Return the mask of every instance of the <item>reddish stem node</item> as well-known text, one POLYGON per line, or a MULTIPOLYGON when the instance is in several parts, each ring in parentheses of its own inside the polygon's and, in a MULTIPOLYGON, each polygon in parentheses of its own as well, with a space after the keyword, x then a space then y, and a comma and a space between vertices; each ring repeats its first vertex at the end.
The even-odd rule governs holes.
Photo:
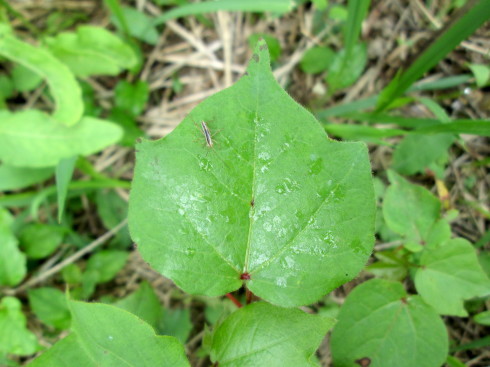
POLYGON ((243 306, 231 293, 227 293, 226 296, 239 308, 241 308, 243 306))
POLYGON ((244 274, 243 272, 240 276, 240 279, 243 280, 250 280, 251 278, 250 274, 246 272, 244 274))

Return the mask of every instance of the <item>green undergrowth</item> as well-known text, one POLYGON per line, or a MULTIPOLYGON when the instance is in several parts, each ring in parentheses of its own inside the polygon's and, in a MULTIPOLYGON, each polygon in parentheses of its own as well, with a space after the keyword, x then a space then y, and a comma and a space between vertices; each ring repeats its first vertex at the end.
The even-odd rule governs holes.
MULTIPOLYGON (((328 347, 335 367, 412 367, 465 366, 454 353, 489 346, 487 337, 464 344, 447 331, 454 317, 482 327, 489 326, 490 260, 488 253, 489 232, 479 234, 476 244, 454 234, 451 227, 461 214, 451 206, 446 179, 454 148, 470 150, 461 134, 490 137, 490 121, 452 117, 432 92, 467 85, 476 88, 488 87, 490 72, 487 64, 467 63, 467 73, 420 83, 420 78, 490 18, 490 7, 483 1, 454 2, 438 16, 449 18, 439 33, 376 95, 327 108, 328 101, 347 91, 365 74, 370 40, 361 39, 362 23, 370 13, 370 1, 350 0, 345 4, 314 0, 314 31, 330 30, 323 40, 304 54, 297 68, 323 82, 326 92, 310 111, 300 105, 277 83, 271 70, 285 61, 281 43, 273 34, 255 33, 247 39, 253 51, 246 72, 236 83, 199 103, 171 133, 159 140, 150 140, 137 122, 153 99, 148 82, 137 79, 145 62, 145 50, 157 44, 166 21, 193 16, 206 27, 212 26, 206 14, 218 11, 246 11, 258 18, 294 15, 305 1, 154 1, 166 11, 154 17, 116 0, 105 0, 113 30, 87 24, 82 13, 65 18, 53 15, 41 31, 6 2, 0 29, 0 229, 0 365, 45 367, 92 366, 189 366, 197 361, 214 366, 319 366, 325 353, 324 338, 329 333, 328 347), (134 263, 134 250, 154 270, 177 285, 164 296, 157 282, 134 284, 123 294, 112 289, 134 263), (136 152, 133 180, 123 179, 117 168, 97 169, 93 156, 114 145, 136 152), (372 171, 369 150, 384 145, 393 152, 387 168, 372 171), (98 103, 92 80, 100 77, 111 78, 113 90, 109 103, 98 103), (39 41, 33 44, 12 28, 5 14, 19 20, 39 41), (39 94, 47 104, 15 108, 31 94, 39 94), (111 231, 103 237, 85 227, 80 219, 90 209, 88 224, 111 231), (353 279, 356 285, 341 303, 335 290, 353 279), (423 106, 431 117, 407 116, 406 106, 423 106), (129 204, 120 191, 130 189, 129 204)), ((488 220, 490 216, 482 204, 463 202, 488 220)), ((476 158, 469 170, 488 166, 488 159, 476 158)), ((469 192, 475 187, 476 175, 462 183, 469 192)), ((178 76, 173 76, 173 93, 180 91, 178 76)))

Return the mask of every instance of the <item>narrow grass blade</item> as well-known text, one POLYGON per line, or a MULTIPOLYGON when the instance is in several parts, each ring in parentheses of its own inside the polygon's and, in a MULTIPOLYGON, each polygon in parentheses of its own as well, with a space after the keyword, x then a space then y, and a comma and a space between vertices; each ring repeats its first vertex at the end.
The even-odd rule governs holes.
POLYGON ((106 5, 109 10, 118 21, 118 22, 121 26, 121 29, 127 38, 130 34, 129 27, 127 23, 126 19, 124 15, 123 10, 119 1, 120 0, 104 0, 105 5, 106 5))
POLYGON ((490 120, 454 120, 453 122, 447 123, 420 128, 416 130, 417 133, 428 134, 445 133, 468 134, 483 136, 490 136, 490 120))
MULTIPOLYGON (((341 116, 375 107, 378 99, 379 95, 375 95, 364 99, 361 99, 348 103, 333 106, 316 112, 316 116, 320 119, 325 119, 332 116, 341 116)), ((473 77, 468 74, 462 74, 460 75, 452 76, 432 81, 421 81, 411 86, 406 92, 406 93, 418 91, 439 90, 453 88, 461 85, 469 81, 473 77)))
POLYGON ((56 186, 57 190, 58 212, 58 222, 61 223, 63 215, 66 198, 68 190, 68 186, 71 180, 73 173, 77 156, 72 157, 60 160, 56 168, 56 186))
POLYGON ((469 0, 455 15, 451 21, 435 35, 422 52, 416 58, 405 71, 397 75, 382 92, 378 101, 377 111, 380 111, 387 108, 395 98, 401 95, 418 79, 427 71, 433 67, 461 42, 469 36, 485 22, 490 18, 490 8, 488 0, 469 0))
POLYGON ((344 41, 347 57, 351 56, 352 51, 357 43, 361 29, 362 23, 367 13, 371 0, 348 0, 348 16, 343 30, 344 36, 344 41))
POLYGON ((185 16, 192 15, 214 12, 222 10, 227 11, 263 12, 271 12, 284 13, 294 9, 294 2, 290 0, 270 0, 266 1, 260 0, 249 0, 245 1, 227 0, 217 0, 215 1, 209 1, 198 3, 193 3, 175 8, 167 12, 160 16, 155 18, 153 25, 162 24, 169 20, 185 16))

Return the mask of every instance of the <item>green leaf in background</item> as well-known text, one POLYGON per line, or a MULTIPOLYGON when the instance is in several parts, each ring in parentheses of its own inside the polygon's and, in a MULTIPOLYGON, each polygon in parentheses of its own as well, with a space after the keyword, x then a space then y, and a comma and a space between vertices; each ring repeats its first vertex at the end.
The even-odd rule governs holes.
POLYGON ((468 367, 458 359, 454 357, 450 356, 447 356, 446 363, 448 367, 468 367))
POLYGON ((196 3, 190 3, 168 11, 154 19, 153 26, 162 24, 169 20, 179 18, 185 16, 202 14, 214 12, 222 10, 227 11, 258 12, 265 12, 284 13, 292 10, 295 6, 294 2, 290 0, 270 0, 266 1, 260 0, 249 0, 245 1, 227 0, 215 0, 196 3))
POLYGON ((253 33, 248 39, 248 43, 250 48, 254 48, 261 37, 266 41, 270 54, 270 59, 272 63, 278 60, 281 55, 282 51, 280 44, 278 39, 274 37, 269 34, 263 33, 253 33))
POLYGON ((382 110, 389 106, 396 98, 400 96, 426 72, 432 68, 460 43, 469 36, 485 22, 490 18, 490 8, 488 5, 488 0, 473 0, 466 3, 465 7, 454 13, 453 17, 441 31, 437 32, 427 45, 422 51, 417 50, 418 54, 416 59, 410 63, 410 66, 396 77, 385 87, 377 101, 377 111, 382 110))
POLYGON ((164 309, 160 324, 158 328, 161 334, 176 337, 181 343, 185 344, 194 326, 191 321, 190 313, 189 309, 164 309))
POLYGON ((244 284, 256 295, 277 305, 292 306, 312 303, 333 289, 355 277, 365 264, 373 246, 375 204, 371 172, 366 147, 363 143, 341 143, 328 139, 323 129, 310 113, 294 102, 274 79, 270 69, 266 43, 262 40, 258 44, 247 72, 235 85, 211 97, 196 107, 172 133, 159 141, 144 141, 137 146, 137 159, 129 206, 129 225, 131 234, 146 262, 189 293, 216 296, 238 289, 244 284), (204 137, 194 124, 200 121, 207 121, 214 141, 212 148, 205 145, 204 137))
POLYGON ((137 316, 155 329, 161 317, 162 311, 162 306, 158 298, 150 284, 144 280, 141 284, 137 291, 118 301, 113 305, 128 311, 137 316))
POLYGON ((392 168, 401 174, 406 175, 411 175, 417 173, 421 173, 434 162, 443 161, 447 161, 448 157, 448 149, 456 139, 453 134, 445 134, 427 135, 414 133, 405 137, 396 147, 393 154, 392 168))
POLYGON ((464 300, 476 297, 490 296, 490 282, 479 263, 473 246, 464 239, 458 238, 434 248, 426 248, 420 257, 419 266, 414 277, 416 289, 426 302, 442 315, 467 316, 468 314, 464 307, 464 300))
POLYGON ((11 73, 14 86, 15 89, 20 92, 25 92, 33 90, 41 84, 43 79, 42 76, 35 72, 31 69, 21 64, 16 64, 13 69, 11 73))
POLYGON ((68 186, 72 178, 77 158, 77 155, 72 157, 66 158, 60 160, 56 168, 56 184, 57 192, 58 214, 58 222, 61 223, 63 217, 64 209, 66 198, 68 191, 68 186))
POLYGON ((310 48, 304 55, 300 63, 301 69, 306 73, 313 74, 317 74, 328 70, 331 66, 336 56, 335 52, 331 48, 327 47, 322 47, 319 46, 310 48))
POLYGON ((365 270, 373 274, 378 278, 380 278, 397 281, 401 281, 407 277, 408 273, 408 265, 406 261, 400 252, 401 251, 380 251, 375 253, 375 256, 378 261, 366 267, 365 270))
POLYGON ((13 286, 17 285, 24 277, 27 271, 26 264, 26 256, 18 249, 18 242, 11 228, 13 222, 13 218, 7 210, 0 207, 0 285, 13 286))
POLYGON ((131 47, 115 35, 103 28, 94 26, 79 26, 75 32, 66 32, 60 33, 55 37, 45 39, 46 46, 53 55, 69 67, 74 74, 79 77, 87 77, 93 75, 118 75, 122 70, 132 68, 137 62, 137 58, 131 47))
MULTIPOLYGON (((153 19, 144 13, 134 8, 125 6, 121 6, 122 11, 130 35, 138 39, 151 45, 156 45, 159 37, 159 33, 155 26, 153 26, 153 19)), ((114 25, 120 29, 124 29, 124 24, 121 24, 119 17, 113 16, 112 15, 111 20, 114 24, 114 25)))
POLYGON ((132 84, 124 80, 120 80, 116 86, 114 91, 115 95, 115 102, 116 106, 130 113, 133 117, 137 117, 142 113, 147 102, 149 97, 149 87, 147 82, 139 80, 136 83, 132 84))
MULTIPOLYGON (((127 217, 128 207, 128 203, 117 194, 115 190, 97 190, 96 197, 97 212, 100 217, 105 228, 108 230, 116 226, 127 217)), ((110 247, 113 248, 126 249, 131 246, 132 242, 129 233, 128 227, 124 226, 113 238, 110 243, 110 247)))
POLYGON ((364 70, 367 60, 367 49, 366 44, 359 44, 355 45, 350 55, 344 49, 337 53, 328 71, 328 73, 325 79, 333 93, 335 91, 349 86, 356 82, 364 70))
POLYGON ((61 291, 55 288, 45 287, 40 287, 42 288, 30 289, 27 292, 30 306, 37 318, 47 325, 62 330, 68 329, 70 325, 71 319, 70 311, 69 311, 65 294, 61 291))
POLYGON ((139 128, 135 119, 132 115, 125 110, 118 107, 114 107, 109 114, 108 119, 118 124, 123 130, 124 134, 120 142, 120 144, 124 146, 133 147, 137 139, 141 137, 145 136, 145 133, 139 128))
POLYGON ((67 127, 60 124, 41 111, 33 110, 27 110, 15 113, 2 113, 0 120, 0 159, 6 164, 16 166, 38 168, 56 166, 61 159, 79 155, 89 155, 117 142, 122 136, 122 131, 118 126, 111 122, 90 117, 84 117, 75 126, 67 127))
POLYGON ((14 85, 13 81, 9 76, 2 74, 0 74, 0 108, 2 109, 6 109, 5 100, 13 96, 14 94, 14 85))
POLYGON ((427 190, 420 186, 412 184, 401 176, 392 171, 388 171, 388 175, 391 183, 386 192, 383 204, 383 215, 386 222, 390 229, 399 234, 406 237, 410 241, 423 244, 440 215, 441 204, 438 198, 433 195, 427 190))
POLYGON ((21 355, 29 355, 35 353, 38 349, 38 345, 36 336, 26 328, 26 319, 22 311, 22 304, 17 298, 11 297, 3 297, 0 302, 0 355, 8 354, 21 355))
POLYGON ((338 318, 338 322, 334 328, 331 339, 331 348, 334 366, 357 367, 361 366, 378 367, 394 366, 401 367, 440 367, 445 360, 448 350, 448 337, 444 323, 434 310, 424 302, 420 296, 408 296, 401 283, 378 279, 373 279, 358 286, 350 293, 341 308, 338 318))
POLYGON ((212 338, 211 360, 219 363, 219 367, 254 367, 258 366, 279 367, 289 367, 316 366, 312 361, 315 352, 327 332, 335 323, 334 319, 309 314, 297 309, 287 309, 273 306, 263 302, 257 302, 244 307, 231 314, 215 331, 212 338))
POLYGON ((129 254, 125 251, 111 250, 101 250, 91 256, 87 262, 87 265, 82 277, 83 291, 83 298, 87 298, 94 292, 96 284, 107 282, 113 279, 126 263, 129 254))
POLYGON ((80 119, 83 113, 83 103, 81 97, 81 91, 74 76, 67 67, 46 50, 35 47, 27 43, 20 41, 11 34, 0 33, 0 55, 1 55, 28 68, 45 79, 49 86, 51 94, 55 100, 56 108, 53 114, 53 118, 63 125, 71 126, 77 123, 80 119))
POLYGON ((6 191, 24 188, 32 185, 36 183, 44 181, 54 175, 54 169, 50 167, 46 168, 36 168, 16 167, 4 164, 0 164, 0 191, 6 191))
POLYGON ((175 338, 167 336, 157 336, 149 325, 129 312, 114 306, 96 303, 89 303, 70 301, 69 304, 73 322, 72 327, 73 333, 56 344, 32 363, 30 367, 71 367, 75 366, 92 367, 118 367, 123 366, 146 367, 186 367, 190 366, 186 358, 183 347, 175 338))
POLYGON ((472 72, 475 78, 477 87, 481 88, 487 85, 490 81, 490 66, 481 64, 469 64, 468 66, 472 72))
POLYGON ((220 321, 229 315, 236 310, 236 305, 231 302, 228 298, 206 298, 205 303, 206 301, 206 306, 204 312, 206 320, 210 325, 213 325, 220 321))
POLYGON ((82 283, 82 273, 79 266, 76 264, 72 263, 65 267, 61 270, 61 274, 65 283, 72 285, 82 283))
POLYGON ((490 326, 490 311, 485 311, 474 315, 473 319, 476 323, 487 326, 490 326))
POLYGON ((29 258, 36 259, 44 258, 52 254, 61 244, 65 236, 66 230, 65 228, 53 225, 38 223, 34 223, 28 225, 21 230, 19 237, 20 246, 23 251, 29 258))

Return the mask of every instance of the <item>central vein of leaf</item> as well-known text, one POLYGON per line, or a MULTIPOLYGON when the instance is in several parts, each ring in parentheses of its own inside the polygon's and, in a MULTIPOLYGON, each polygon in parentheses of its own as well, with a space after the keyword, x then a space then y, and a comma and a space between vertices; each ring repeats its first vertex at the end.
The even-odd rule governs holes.
MULTIPOLYGON (((254 130, 253 149, 253 156, 252 154, 253 164, 252 168, 253 172, 251 193, 252 195, 252 200, 256 201, 255 200, 256 175, 257 150, 257 130, 258 116, 256 111, 253 126, 254 130)), ((243 272, 248 274, 248 270, 250 254, 251 250, 252 232, 252 228, 254 220, 254 216, 250 214, 249 219, 249 226, 247 243, 245 259, 243 272)), ((255 205, 251 209, 254 213, 255 209, 255 205)))

